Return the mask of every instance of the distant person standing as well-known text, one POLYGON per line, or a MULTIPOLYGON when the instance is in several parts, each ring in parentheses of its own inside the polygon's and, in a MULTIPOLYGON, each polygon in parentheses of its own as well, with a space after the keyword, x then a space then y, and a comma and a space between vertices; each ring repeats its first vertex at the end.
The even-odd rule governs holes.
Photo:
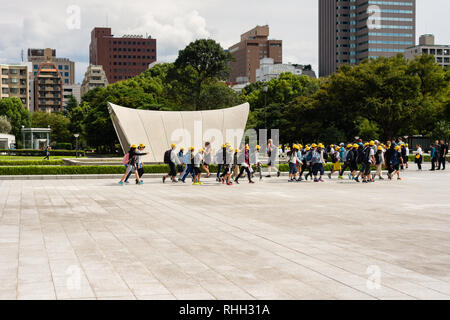
POLYGON ((419 172, 420 171, 422 170, 423 152, 423 149, 422 151, 421 145, 417 145, 416 148, 417 149, 415 159, 415 163, 417 164, 419 172))
POLYGON ((49 159, 50 155, 50 146, 47 145, 44 152, 45 152, 45 156, 43 160, 51 160, 49 159))
POLYGON ((431 171, 435 171, 436 167, 436 162, 438 157, 437 154, 436 148, 434 144, 431 144, 430 147, 431 166, 432 166, 430 170, 431 171))
POLYGON ((441 166, 442 166, 442 170, 445 170, 446 164, 446 156, 448 152, 448 148, 449 148, 448 144, 446 144, 444 140, 440 140, 440 145, 438 157, 438 166, 437 170, 441 170, 441 166))

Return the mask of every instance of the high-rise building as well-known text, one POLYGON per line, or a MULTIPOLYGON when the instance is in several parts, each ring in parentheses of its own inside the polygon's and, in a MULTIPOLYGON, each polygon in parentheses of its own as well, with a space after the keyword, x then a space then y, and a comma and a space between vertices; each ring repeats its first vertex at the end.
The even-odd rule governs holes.
POLYGON ((34 111, 45 112, 59 112, 63 111, 63 80, 55 63, 51 62, 41 63, 34 80, 35 90, 34 88, 35 96, 35 102, 34 111))
POLYGON ((402 53, 407 48, 415 45, 416 30, 416 0, 395 0, 383 1, 361 0, 319 0, 319 76, 327 76, 335 72, 341 64, 356 64, 367 58, 389 57, 402 53))
POLYGON ((435 44, 435 40, 434 35, 430 34, 425 34, 427 35, 422 35, 419 39, 419 45, 405 49, 405 57, 408 59, 414 59, 415 56, 425 54, 433 55, 435 57, 436 63, 440 65, 444 68, 448 68, 450 65, 450 45, 439 45, 435 44))
POLYGON ((282 64, 282 40, 269 40, 269 25, 264 26, 257 26, 241 35, 241 41, 229 48, 229 52, 231 53, 235 60, 230 63, 230 76, 229 80, 231 83, 250 82, 256 82, 256 71, 260 66, 260 60, 264 58, 272 58, 275 64, 282 64))
POLYGON ((45 48, 47 49, 28 49, 28 61, 32 63, 33 73, 35 77, 42 63, 51 62, 55 64, 64 84, 66 85, 70 85, 75 83, 75 63, 67 58, 60 58, 56 57, 56 49, 45 48))
POLYGON ((103 66, 105 72, 109 83, 113 83, 122 80, 131 78, 139 74, 148 69, 149 64, 157 60, 156 39, 152 39, 151 36, 145 38, 141 35, 125 35, 122 37, 114 37, 111 33, 111 28, 94 28, 91 33, 90 54, 90 64, 103 66))
POLYGON ((0 99, 4 98, 13 97, 17 97, 21 100, 24 107, 29 110, 29 88, 28 67, 25 65, 5 65, 1 64, 0 67, 0 99))
POLYGON ((85 74, 81 87, 81 97, 83 96, 89 91, 96 88, 109 86, 108 85, 108 81, 105 73, 101 65, 89 65, 85 74))

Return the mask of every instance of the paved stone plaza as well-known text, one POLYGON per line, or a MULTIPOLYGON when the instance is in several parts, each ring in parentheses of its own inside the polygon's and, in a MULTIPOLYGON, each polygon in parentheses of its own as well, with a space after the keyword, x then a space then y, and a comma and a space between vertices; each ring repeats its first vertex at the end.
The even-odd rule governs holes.
POLYGON ((202 186, 162 184, 159 179, 149 179, 144 186, 131 185, 120 187, 115 180, 66 180, 0 181, 0 299, 450 299, 450 172, 417 172, 414 168, 404 175, 404 181, 381 182, 365 185, 326 179, 325 183, 288 183, 286 178, 268 180, 249 186, 244 179, 239 186, 226 187, 209 180, 202 186))

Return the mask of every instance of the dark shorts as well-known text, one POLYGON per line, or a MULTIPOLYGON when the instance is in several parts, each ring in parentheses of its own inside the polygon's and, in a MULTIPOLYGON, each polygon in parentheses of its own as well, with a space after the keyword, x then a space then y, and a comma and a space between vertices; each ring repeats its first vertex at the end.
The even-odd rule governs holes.
POLYGON ((365 175, 369 175, 371 172, 371 164, 365 164, 364 176, 365 175))
POLYGON ((317 164, 313 164, 313 175, 316 176, 320 171, 320 175, 323 175, 324 173, 324 168, 322 163, 315 163, 317 164))
POLYGON ((230 174, 232 171, 232 166, 230 165, 224 165, 223 172, 225 174, 230 174))
POLYGON ((357 171, 358 168, 356 163, 351 163, 350 165, 350 169, 353 173, 353 171, 357 171))
POLYGON ((290 174, 296 174, 298 172, 297 169, 297 165, 293 163, 289 163, 290 174))
POLYGON ((201 171, 200 167, 194 167, 194 175, 198 175, 202 172, 201 171))
POLYGON ((363 173, 365 172, 365 167, 367 166, 363 163, 362 162, 360 172, 363 173))
POLYGON ((177 172, 180 173, 184 171, 183 165, 177 165, 177 172))
POLYGON ((394 171, 399 171, 400 169, 400 164, 394 164, 393 167, 394 171))
POLYGON ((170 170, 169 173, 170 176, 174 177, 178 174, 177 173, 176 167, 174 163, 170 162, 169 165, 170 170))

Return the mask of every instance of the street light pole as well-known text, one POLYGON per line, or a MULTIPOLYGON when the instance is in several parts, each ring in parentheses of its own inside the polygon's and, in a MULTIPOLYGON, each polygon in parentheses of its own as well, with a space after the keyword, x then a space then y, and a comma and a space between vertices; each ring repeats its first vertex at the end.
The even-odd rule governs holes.
POLYGON ((78 158, 78 139, 79 135, 77 132, 76 134, 74 134, 75 139, 76 137, 76 158, 78 158))

